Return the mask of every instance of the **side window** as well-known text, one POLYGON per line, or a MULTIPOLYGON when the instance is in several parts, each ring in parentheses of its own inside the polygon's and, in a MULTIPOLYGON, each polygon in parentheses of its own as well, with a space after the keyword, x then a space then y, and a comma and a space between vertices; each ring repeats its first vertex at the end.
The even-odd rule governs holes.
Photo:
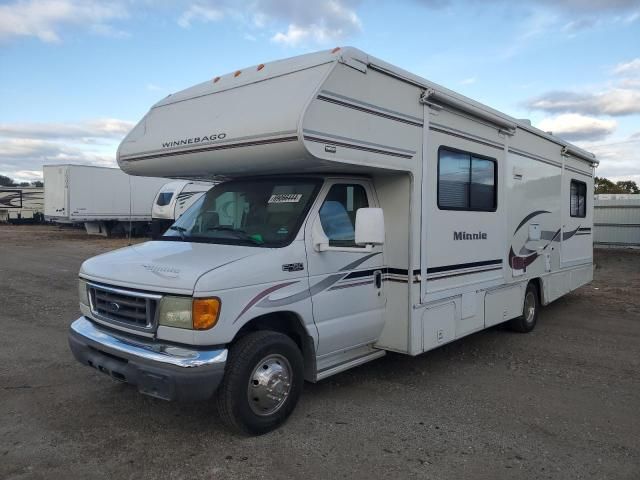
POLYGON ((470 153, 441 148, 438 157, 438 207, 443 210, 495 211, 497 207, 496 168, 496 160, 482 157, 470 153))
POLYGON ((319 211, 320 219, 323 229, 329 240, 329 246, 355 247, 355 223, 356 213, 359 208, 364 208, 368 207, 368 202, 366 192, 363 186, 352 184, 337 184, 332 186, 319 211))
POLYGON ((575 180, 571 180, 570 191, 570 217, 578 217, 582 218, 586 217, 586 183, 579 181, 575 180))

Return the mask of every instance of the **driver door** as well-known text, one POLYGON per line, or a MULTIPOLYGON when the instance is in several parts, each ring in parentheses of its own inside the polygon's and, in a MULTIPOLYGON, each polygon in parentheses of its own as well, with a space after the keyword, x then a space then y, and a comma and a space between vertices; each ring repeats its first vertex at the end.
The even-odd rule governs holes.
POLYGON ((367 182, 346 179, 327 182, 323 187, 306 227, 305 237, 313 314, 319 336, 317 355, 321 356, 376 342, 383 328, 386 300, 382 281, 383 267, 383 246, 375 246, 371 252, 355 244, 355 224, 356 212, 360 208, 377 206, 371 185, 367 182), (318 222, 329 241, 329 250, 319 251, 315 248, 313 231, 318 222), (348 251, 331 250, 335 248, 346 248, 348 251))

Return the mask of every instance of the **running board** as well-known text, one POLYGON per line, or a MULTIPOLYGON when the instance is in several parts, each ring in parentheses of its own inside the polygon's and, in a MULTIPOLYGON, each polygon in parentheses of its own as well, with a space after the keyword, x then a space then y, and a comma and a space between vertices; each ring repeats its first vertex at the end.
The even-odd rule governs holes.
POLYGON ((317 372, 316 377, 316 381, 319 381, 336 374, 384 356, 387 352, 384 350, 376 350, 353 359, 321 371, 317 372))

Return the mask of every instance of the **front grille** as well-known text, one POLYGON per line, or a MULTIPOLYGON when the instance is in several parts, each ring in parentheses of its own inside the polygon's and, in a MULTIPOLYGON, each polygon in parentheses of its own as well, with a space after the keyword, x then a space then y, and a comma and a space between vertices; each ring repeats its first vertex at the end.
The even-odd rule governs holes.
POLYGON ((98 319, 136 329, 150 331, 154 330, 156 326, 156 312, 160 296, 151 294, 98 285, 90 283, 88 286, 92 312, 98 319))

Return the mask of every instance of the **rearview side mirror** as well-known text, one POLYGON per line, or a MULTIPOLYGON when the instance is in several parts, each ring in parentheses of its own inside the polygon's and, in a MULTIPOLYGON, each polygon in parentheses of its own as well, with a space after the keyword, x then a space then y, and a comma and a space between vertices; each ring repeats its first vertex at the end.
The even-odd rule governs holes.
POLYGON ((356 213, 355 238, 355 243, 358 245, 368 246, 383 245, 385 240, 385 227, 383 210, 380 208, 359 208, 356 213))

